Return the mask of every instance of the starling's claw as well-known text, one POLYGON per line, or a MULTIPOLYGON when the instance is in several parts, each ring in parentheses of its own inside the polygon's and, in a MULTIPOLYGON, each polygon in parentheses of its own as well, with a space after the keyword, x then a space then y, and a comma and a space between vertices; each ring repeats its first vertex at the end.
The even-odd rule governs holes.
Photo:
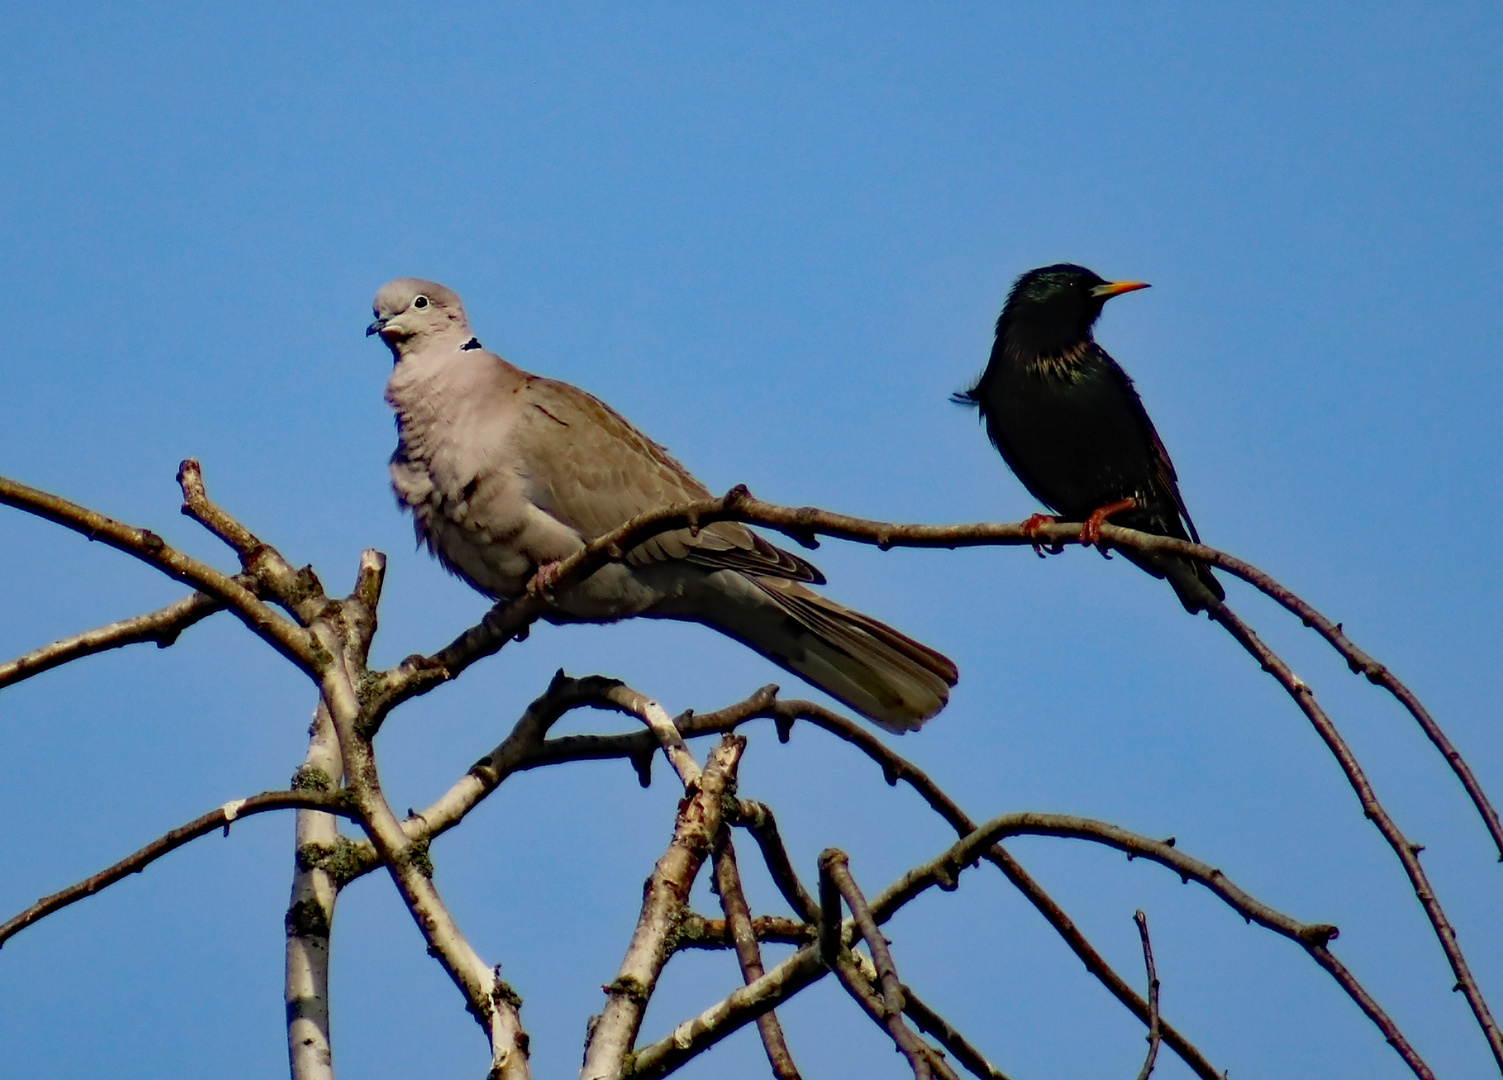
POLYGON ((1137 499, 1129 497, 1103 506, 1094 511, 1082 526, 1079 542, 1085 546, 1101 546, 1101 528, 1108 518, 1118 513, 1137 508, 1139 504, 1137 499))
POLYGON ((1024 522, 1021 530, 1025 536, 1030 538, 1034 552, 1040 558, 1046 557, 1046 553, 1055 554, 1062 552, 1062 548, 1057 542, 1049 544, 1046 549, 1045 545, 1037 539, 1037 534, 1043 526, 1058 523, 1058 518, 1050 515, 1035 513, 1024 522))

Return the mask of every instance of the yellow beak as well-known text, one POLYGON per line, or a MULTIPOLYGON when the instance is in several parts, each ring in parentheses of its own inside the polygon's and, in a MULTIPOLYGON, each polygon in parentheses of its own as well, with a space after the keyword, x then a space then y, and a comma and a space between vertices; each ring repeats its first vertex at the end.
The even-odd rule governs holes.
POLYGON ((1148 282, 1140 282, 1126 281, 1106 283, 1095 287, 1090 291, 1093 297, 1111 298, 1120 294, 1150 287, 1148 282))

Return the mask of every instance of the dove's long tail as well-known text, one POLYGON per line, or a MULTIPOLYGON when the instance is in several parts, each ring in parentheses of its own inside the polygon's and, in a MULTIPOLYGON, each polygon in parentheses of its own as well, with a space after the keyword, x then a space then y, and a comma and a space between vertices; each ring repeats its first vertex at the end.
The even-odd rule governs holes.
MULTIPOLYGON (((950 659, 873 618, 844 607, 792 581, 723 571, 706 576, 692 604, 690 619, 711 625, 829 693, 883 728, 896 733, 915 730, 944 707, 959 674, 950 659)), ((665 604, 652 613, 675 617, 665 604)))

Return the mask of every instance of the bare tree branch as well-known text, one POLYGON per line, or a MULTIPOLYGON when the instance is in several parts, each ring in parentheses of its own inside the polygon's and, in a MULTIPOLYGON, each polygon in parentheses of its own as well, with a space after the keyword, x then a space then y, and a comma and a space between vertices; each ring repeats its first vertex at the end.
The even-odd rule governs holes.
MULTIPOLYGON (((797 1076, 771 1008, 823 973, 808 944, 764 974, 757 940, 807 942, 813 926, 793 920, 751 919, 721 813, 752 830, 774 880, 796 913, 812 921, 821 911, 793 871, 767 807, 716 796, 711 807, 683 737, 731 730, 751 717, 771 717, 785 742, 795 720, 805 719, 851 743, 878 762, 890 784, 904 779, 965 838, 943 856, 904 875, 869 907, 840 857, 822 862, 823 952, 854 997, 887 1029, 920 1076, 953 1074, 941 1055, 902 1023, 904 1009, 979 1076, 1001 1076, 937 1015, 908 1001, 877 923, 933 883, 950 886, 964 867, 987 857, 1034 903, 1093 973, 1149 1027, 1149 1053, 1139 1080, 1149 1076, 1162 1038, 1203 1078, 1216 1075, 1204 1058, 1158 1015, 1157 982, 1145 920, 1138 914, 1151 990, 1145 1003, 1097 954, 1061 910, 996 841, 1005 836, 1032 833, 1091 839, 1152 859, 1204 884, 1244 916, 1301 943, 1363 1009, 1419 1077, 1431 1074, 1394 1025, 1327 947, 1335 927, 1300 924, 1243 894, 1215 870, 1158 843, 1100 823, 1054 815, 1005 815, 979 830, 928 777, 849 720, 807 702, 778 702, 771 686, 721 713, 670 719, 657 703, 615 680, 556 680, 500 746, 426 813, 398 823, 381 793, 370 740, 389 708, 446 680, 526 631, 552 601, 534 591, 498 607, 434 657, 413 657, 385 673, 364 668, 381 587, 381 557, 367 552, 354 596, 330 601, 310 567, 299 570, 208 499, 196 460, 180 468, 184 511, 235 550, 244 572, 233 578, 177 551, 149 530, 132 528, 55 496, 0 478, 0 500, 110 545, 200 590, 165 608, 74 635, 0 666, 0 687, 97 651, 146 640, 169 645, 183 629, 223 606, 319 683, 326 711, 293 792, 267 792, 211 813, 0 925, 0 943, 30 924, 239 816, 285 806, 299 807, 299 868, 288 913, 288 1028, 294 1080, 325 1080, 333 1075, 328 1040, 327 934, 339 885, 384 863, 428 941, 492 1041, 492 1077, 526 1077, 526 1044, 515 994, 471 950, 433 888, 426 850, 432 837, 452 826, 512 772, 564 761, 627 756, 646 785, 654 752, 660 746, 699 808, 701 830, 724 839, 715 867, 727 919, 717 924, 689 913, 684 900, 705 854, 698 831, 663 904, 648 904, 591 1045, 633 1075, 659 1075, 756 1018, 776 1076, 797 1076), (647 996, 674 948, 734 946, 747 984, 658 1043, 629 1055, 647 996), (584 703, 636 715, 650 731, 610 736, 546 737, 559 715, 584 703), (843 896, 873 954, 880 997, 843 943, 851 928, 831 923, 825 876, 843 896), (330 812, 354 815, 368 834, 364 845, 340 839, 330 812), (295 623, 272 613, 263 596, 287 609, 295 623), (1006 818, 1012 825, 977 839, 1006 818), (349 789, 336 792, 340 770, 349 789)), ((557 567, 556 582, 583 578, 659 531, 727 519, 767 525, 814 547, 821 533, 881 546, 1058 545, 1077 538, 1079 526, 1064 522, 1027 531, 1020 525, 903 526, 762 503, 738 487, 721 499, 652 510, 593 542, 557 567)), ((1271 673, 1311 720, 1406 871, 1501 1069, 1503 1040, 1410 844, 1383 810, 1354 757, 1308 687, 1223 603, 1208 611, 1271 673)), ((1318 632, 1357 671, 1403 703, 1458 776, 1503 855, 1503 827, 1467 765, 1410 689, 1348 639, 1342 629, 1257 568, 1212 548, 1105 525, 1100 535, 1108 545, 1189 555, 1247 580, 1318 632)), ((723 796, 745 740, 728 740, 731 760, 715 782, 723 796)))
POLYGON ((1149 1045, 1145 1061, 1136 1080, 1148 1080, 1153 1071, 1161 1038, 1161 1027, 1159 1013, 1159 993, 1160 985, 1153 956, 1146 916, 1140 908, 1134 916, 1141 940, 1148 982, 1149 1028, 1147 1039, 1149 1045))
MULTIPOLYGON (((745 984, 750 984, 762 977, 765 971, 749 907, 745 898, 729 830, 723 825, 717 837, 713 863, 714 881, 725 917, 725 925, 733 944, 745 984)), ((758 1028, 773 1076, 778 1080, 800 1080, 800 1075, 792 1058, 775 1011, 769 1011, 756 1019, 758 1028)))
POLYGON ((519 1021, 520 998, 479 958, 459 930, 431 881, 432 869, 424 846, 415 845, 406 835, 382 794, 363 706, 352 670, 363 674, 365 659, 376 625, 375 613, 384 567, 384 556, 371 550, 363 553, 355 592, 343 601, 325 603, 309 628, 317 643, 315 668, 323 705, 336 733, 348 800, 424 937, 429 948, 464 995, 469 1010, 488 1035, 492 1052, 491 1080, 527 1080, 527 1038, 519 1021))
MULTIPOLYGON (((199 461, 189 458, 180 463, 177 477, 184 499, 180 512, 199 523, 234 550, 239 556, 243 571, 262 583, 271 597, 306 627, 318 616, 328 602, 321 584, 309 565, 297 570, 273 547, 262 541, 243 525, 208 498, 199 461)), ((379 580, 375 592, 379 596, 379 580)))
POLYGON ((1465 760, 1415 694, 1386 667, 1355 645, 1347 636, 1342 625, 1334 622, 1270 576, 1238 559, 1218 552, 1218 564, 1238 574, 1315 630, 1346 660, 1350 670, 1386 690, 1405 707, 1459 779, 1487 829, 1503 862, 1503 824, 1465 760))
MULTIPOLYGON (((559 672, 548 692, 532 704, 507 739, 436 803, 405 822, 412 839, 420 843, 452 827, 481 799, 512 773, 571 760, 629 759, 637 764, 639 776, 659 745, 647 730, 615 735, 584 735, 544 739, 547 730, 565 710, 583 705, 615 709, 607 694, 617 681, 595 676, 573 681, 559 672)), ((814 702, 776 699, 777 687, 769 684, 739 703, 711 713, 686 714, 675 721, 685 738, 724 733, 754 718, 772 718, 785 742, 796 719, 811 723, 857 747, 880 766, 889 784, 905 781, 962 837, 974 831, 975 823, 919 768, 900 756, 861 726, 814 702)), ((1089 943, 1068 916, 999 844, 985 855, 1029 899, 1090 971, 1143 1023, 1148 1023, 1148 1005, 1089 943)), ((1182 1033, 1164 1021, 1164 1041, 1204 1080, 1221 1080, 1222 1075, 1182 1033)), ((787 866, 787 879, 768 863, 775 880, 795 911, 804 910, 811 921, 817 920, 819 907, 799 883, 783 851, 780 861, 787 866)), ((365 843, 352 852, 358 875, 380 865, 375 850, 365 843)), ((710 1045, 724 1035, 717 1025, 703 1028, 710 1045)), ((743 812, 756 814, 746 808, 757 804, 740 803, 743 812)), ((663 1060, 680 1060, 677 1051, 663 1060)))
MULTIPOLYGON (((363 661, 361 643, 348 631, 343 635, 322 618, 311 627, 330 659, 320 671, 320 689, 338 736, 347 788, 364 828, 433 954, 464 996, 470 1012, 485 1031, 491 1044, 492 1062, 488 1080, 525 1080, 530 1074, 527 1061, 527 1037, 519 1022, 520 997, 479 957, 460 930, 433 883, 426 845, 418 846, 407 835, 382 793, 372 745, 363 732, 364 713, 346 664, 363 661)), ((339 622, 360 621, 363 613, 354 596, 339 606, 339 622)))
MULTIPOLYGON (((1148 1006, 1087 940, 1071 918, 1038 884, 1003 846, 999 844, 992 847, 984 857, 999 869, 1049 923, 1093 975, 1134 1015, 1147 1026, 1151 1019, 1148 1006)), ((1160 1023, 1163 1039, 1201 1080, 1224 1080, 1224 1075, 1216 1070, 1196 1047, 1175 1028, 1161 1018, 1160 1023)))
MULTIPOLYGON (((710 919, 696 913, 685 913, 671 942, 675 951, 690 949, 715 950, 734 948, 735 943, 724 919, 710 919)), ((750 931, 757 942, 773 942, 801 946, 814 940, 818 930, 811 924, 781 916, 754 916, 750 922, 750 931)))
POLYGON ((1419 862, 1420 846, 1409 841, 1381 804, 1354 755, 1307 685, 1259 638, 1252 629, 1221 602, 1210 608, 1211 617, 1221 624, 1276 679, 1310 721, 1339 764, 1359 800, 1365 816, 1372 820, 1403 866, 1456 977, 1457 982, 1487 1040, 1499 1069, 1503 1071, 1503 1034, 1496 1023, 1462 953, 1454 931, 1419 862))
POLYGON ((699 787, 701 769, 686 747, 681 733, 659 703, 621 683, 605 691, 608 700, 622 710, 636 716, 645 723, 661 747, 665 756, 677 773, 687 793, 699 787))
POLYGON ((742 800, 737 803, 735 824, 746 828, 757 841, 770 875, 781 893, 796 913, 809 922, 817 921, 820 911, 819 905, 807 891, 795 872, 783 843, 771 808, 761 802, 742 800))
MULTIPOLYGON (((334 816, 314 811, 299 810, 295 830, 295 869, 285 921, 286 932, 284 994, 291 1080, 333 1080, 329 984, 330 942, 335 906, 341 882, 337 868, 342 842, 334 816)), ((304 761, 294 777, 294 788, 336 792, 343 770, 337 739, 327 708, 320 699, 309 733, 310 739, 304 761)))
POLYGON ((887 1011, 881 996, 873 990, 854 953, 846 951, 837 957, 831 969, 843 987, 875 1024, 892 1038, 896 1047, 909 1063, 916 1080, 928 1080, 937 1074, 945 1080, 958 1080, 941 1055, 904 1024, 900 1015, 895 1017, 887 1011))
POLYGON ((616 977, 607 988, 607 1000, 602 1013, 591 1022, 581 1080, 608 1080, 620 1073, 636 1038, 646 1004, 672 951, 670 938, 687 906, 690 889, 722 825, 722 798, 734 786, 735 772, 747 740, 728 734, 711 752, 697 788, 681 802, 670 844, 648 880, 639 919, 616 977))
POLYGON ((1330 924, 1303 924, 1251 897, 1227 879, 1221 871, 1187 855, 1167 843, 1147 838, 1110 824, 1072 815, 1021 812, 999 815, 972 832, 935 859, 909 870, 870 903, 878 923, 930 887, 953 888, 961 871, 976 864, 1000 839, 1020 835, 1040 835, 1090 840, 1166 866, 1186 880, 1197 881, 1245 918, 1298 943, 1332 976, 1379 1029, 1415 1074, 1423 1080, 1434 1080, 1432 1072, 1380 1006, 1326 946, 1339 932, 1330 924))
POLYGON ((317 649, 307 632, 277 615, 250 590, 235 579, 170 547, 161 537, 149 530, 134 528, 55 496, 0 476, 0 501, 65 527, 93 541, 99 541, 132 556, 176 580, 190 585, 220 601, 255 633, 307 674, 313 675, 317 667, 317 649))
POLYGON ((982 1080, 1010 1080, 1005 1074, 994 1066, 951 1025, 918 997, 906 983, 901 986, 905 1002, 904 1011, 920 1030, 932 1036, 967 1069, 982 1080))
POLYGON ((826 974, 817 944, 808 944, 787 957, 754 983, 739 988, 698 1015, 679 1024, 669 1035, 636 1051, 622 1073, 623 1080, 649 1080, 666 1075, 826 974))
POLYGON ((888 945, 864 896, 849 871, 848 856, 837 848, 827 848, 819 857, 821 903, 824 909, 821 925, 821 946, 827 963, 832 963, 842 983, 888 1033, 909 1062, 916 1080, 929 1080, 935 1073, 950 1080, 955 1080, 955 1074, 932 1048, 909 1029, 903 1019, 905 998, 888 945), (879 1000, 872 1001, 865 985, 857 989, 848 967, 848 960, 840 955, 840 934, 831 932, 830 924, 839 918, 839 903, 836 892, 851 910, 854 923, 870 950, 881 992, 879 1000))
MULTIPOLYGON (((666 506, 643 513, 586 545, 583 550, 558 564, 555 583, 578 581, 652 536, 669 530, 731 520, 773 528, 808 546, 817 546, 816 533, 882 548, 1052 545, 1055 549, 1080 539, 1082 524, 1061 522, 1025 529, 1023 523, 979 523, 943 526, 890 523, 852 517, 811 507, 789 508, 754 499, 743 484, 719 498, 666 506)), ((1458 777, 1488 829, 1503 861, 1503 825, 1467 764, 1414 694, 1388 670, 1352 644, 1340 627, 1254 565, 1208 546, 1106 524, 1101 527, 1100 538, 1107 545, 1144 551, 1183 554, 1221 568, 1253 585, 1312 627, 1345 658, 1351 668, 1392 693, 1412 715, 1458 777)), ((498 605, 479 623, 431 658, 413 657, 385 676, 385 707, 437 685, 520 634, 546 610, 546 599, 531 592, 507 605, 498 605)))
POLYGON ((197 838, 222 828, 228 834, 231 823, 238 819, 269 811, 296 808, 320 809, 332 813, 353 817, 353 811, 339 794, 305 790, 286 790, 265 792, 229 802, 165 834, 126 858, 63 890, 42 898, 35 904, 0 925, 0 945, 23 929, 63 908, 97 893, 131 874, 139 872, 156 860, 197 838))
MULTIPOLYGON (((1022 523, 981 523, 947 526, 901 525, 851 517, 810 507, 790 508, 760 501, 739 485, 721 498, 661 507, 637 516, 557 565, 556 583, 581 579, 644 540, 663 531, 727 520, 766 525, 812 547, 817 533, 878 546, 953 547, 984 545, 1063 544, 1080 538, 1079 523, 1056 523, 1024 530, 1022 523)), ((1460 780, 1503 857, 1503 825, 1467 764, 1414 694, 1382 665, 1356 647, 1336 624, 1253 565, 1207 546, 1103 524, 1100 538, 1110 546, 1183 554, 1217 566, 1249 582, 1316 629, 1347 661, 1351 668, 1392 693, 1413 716, 1460 780)), ((247 624, 306 671, 312 671, 299 653, 297 636, 265 622, 267 612, 245 604, 255 598, 242 589, 237 596, 224 595, 218 586, 229 580, 220 574, 210 588, 192 575, 211 570, 171 550, 152 532, 134 529, 40 491, 0 478, 0 500, 116 546, 227 602, 247 624), (156 553, 169 551, 175 558, 163 560, 156 553)), ((547 598, 531 591, 517 600, 496 606, 485 618, 433 657, 412 657, 379 677, 370 722, 377 727, 389 708, 458 675, 465 667, 521 635, 548 608, 547 598)), ((278 555, 206 500, 196 460, 188 459, 179 470, 185 497, 184 510, 236 549, 248 567, 261 559, 257 573, 275 588, 280 601, 295 600, 303 572, 294 572, 278 555)))
MULTIPOLYGON (((153 641, 161 648, 172 646, 182 631, 223 608, 223 603, 201 592, 195 592, 155 611, 114 622, 61 639, 0 665, 0 688, 17 683, 40 673, 83 657, 137 643, 153 641)), ((255 587, 252 579, 240 577, 237 581, 252 591, 255 587)))
MULTIPOLYGON (((505 739, 489 753, 483 756, 441 797, 406 823, 413 840, 424 842, 450 829, 514 772, 574 758, 560 757, 552 749, 562 740, 546 740, 547 732, 564 714, 576 708, 588 707, 626 713, 630 711, 623 703, 633 692, 618 680, 599 676, 572 679, 559 669, 545 692, 531 703, 505 739)), ((650 731, 639 731, 626 738, 635 738, 627 755, 638 761, 649 761, 660 744, 650 731)), ((374 850, 368 852, 366 869, 374 868, 374 850)))
POLYGON ((840 849, 828 848, 818 857, 821 877, 821 899, 826 899, 824 880, 826 876, 851 910, 854 923, 870 949, 877 974, 884 1007, 888 1014, 895 1015, 902 1012, 903 1000, 900 981, 885 938, 881 933, 865 898, 849 871, 848 856, 840 849))

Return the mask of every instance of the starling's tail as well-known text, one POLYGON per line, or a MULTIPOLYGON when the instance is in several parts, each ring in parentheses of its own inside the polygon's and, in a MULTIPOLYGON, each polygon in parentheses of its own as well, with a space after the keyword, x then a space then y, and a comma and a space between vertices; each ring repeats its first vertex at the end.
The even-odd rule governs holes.
MULTIPOLYGON (((688 610, 687 617, 711 625, 829 693, 886 730, 897 733, 916 729, 945 706, 950 688, 958 680, 957 668, 948 658, 875 619, 839 605, 796 582, 728 571, 707 575, 688 610)), ((665 603, 649 613, 679 617, 665 603)))
POLYGON ((1117 547, 1118 552, 1136 565, 1156 577, 1167 579, 1187 612, 1194 614, 1204 610, 1211 602, 1225 600, 1224 589, 1205 563, 1181 556, 1137 551, 1117 547))

